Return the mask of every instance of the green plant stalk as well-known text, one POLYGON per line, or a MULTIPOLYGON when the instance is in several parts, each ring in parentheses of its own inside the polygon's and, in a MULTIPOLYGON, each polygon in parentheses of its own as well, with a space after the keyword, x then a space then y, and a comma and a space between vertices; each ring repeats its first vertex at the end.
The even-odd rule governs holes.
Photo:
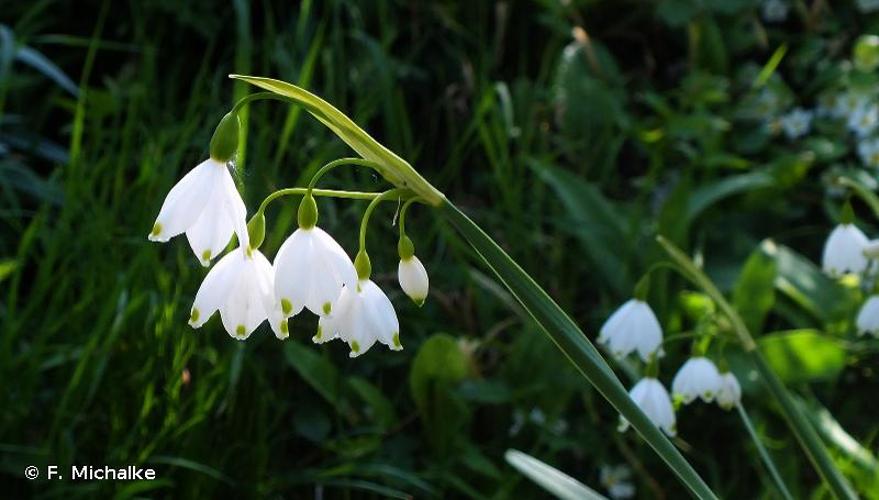
POLYGON ((760 440, 746 411, 740 402, 736 404, 736 408, 750 436, 756 447, 761 458, 781 496, 786 500, 794 500, 770 456, 760 440))
POLYGON ((713 499, 717 497, 670 441, 639 408, 629 396, 627 391, 598 351, 576 324, 561 308, 527 273, 474 222, 447 200, 437 208, 458 230, 536 322, 541 329, 555 344, 575 367, 651 446, 696 498, 713 499))
POLYGON ((695 264, 686 254, 664 237, 658 235, 657 240, 678 267, 679 271, 695 285, 702 289, 717 305, 728 318, 746 353, 752 360, 770 392, 779 404, 786 421, 793 431, 801 446, 824 481, 830 488, 835 497, 842 499, 853 499, 858 498, 851 487, 833 463, 826 448, 823 444, 814 428, 798 410, 791 396, 766 361, 742 319, 709 278, 695 264))
MULTIPOLYGON (((309 113, 325 125, 364 158, 375 163, 376 170, 387 180, 400 189, 409 190, 427 205, 435 207, 451 220, 485 262, 497 275, 543 330, 586 378, 621 414, 652 447, 696 497, 703 499, 716 499, 715 495, 673 445, 631 399, 622 384, 594 346, 577 326, 551 298, 496 243, 471 220, 447 200, 444 195, 419 174, 410 164, 376 141, 347 116, 327 102, 304 89, 283 81, 255 76, 229 75, 235 78, 287 97, 303 106, 309 113)), ((355 262, 362 259, 365 270, 369 267, 365 252, 360 252, 355 262)))

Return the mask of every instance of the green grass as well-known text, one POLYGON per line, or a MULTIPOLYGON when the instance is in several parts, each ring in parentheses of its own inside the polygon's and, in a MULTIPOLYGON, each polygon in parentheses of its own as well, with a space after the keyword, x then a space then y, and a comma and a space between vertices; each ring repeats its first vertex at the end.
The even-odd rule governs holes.
MULTIPOLYGON (((0 57, 0 145, 0 240, 0 483, 9 497, 313 497, 321 490, 326 498, 544 498, 545 494, 503 461, 507 448, 521 449, 601 492, 600 465, 629 463, 641 498, 680 498, 686 493, 635 433, 616 434, 617 414, 562 361, 551 344, 446 222, 413 205, 406 226, 431 276, 431 296, 419 310, 396 287, 396 234, 390 205, 375 212, 369 238, 375 280, 389 292, 401 319, 402 354, 377 348, 352 361, 341 344, 312 345, 317 319, 305 314, 291 322, 291 338, 280 344, 264 324, 245 344, 229 338, 216 317, 196 332, 185 324, 194 295, 205 273, 181 237, 161 246, 145 239, 166 193, 183 174, 205 157, 213 127, 248 86, 227 79, 229 73, 260 74, 294 82, 329 100, 421 172, 492 234, 591 336, 663 251, 652 243, 657 231, 704 258, 705 269, 725 293, 735 289, 744 261, 767 236, 780 242, 777 289, 762 326, 778 362, 809 367, 808 350, 784 343, 783 330, 816 328, 846 350, 841 366, 785 381, 821 423, 837 465, 866 497, 877 492, 875 411, 868 396, 876 389, 877 344, 848 336, 859 291, 824 282, 802 255, 815 260, 831 223, 820 161, 803 158, 801 150, 743 153, 738 136, 718 127, 736 109, 735 64, 701 66, 694 52, 722 51, 723 59, 768 61, 775 48, 742 41, 745 15, 716 12, 689 21, 723 31, 721 46, 696 47, 667 11, 636 2, 497 2, 303 1, 296 9, 285 2, 152 2, 15 2, 0 14, 16 41, 36 49, 80 86, 74 94, 46 75, 52 71, 0 57), (160 480, 148 483, 26 482, 21 474, 27 464, 152 465, 160 480), (565 53, 573 25, 587 28, 590 44, 565 53), (456 369, 432 370, 431 358, 450 355, 456 369), (852 449, 820 414, 854 437, 852 449)), ((322 164, 352 152, 305 112, 274 101, 250 105, 238 179, 251 213, 263 197, 277 188, 303 184, 322 164)), ((723 498, 770 498, 774 486, 737 415, 697 404, 680 410, 678 448, 723 498)), ((757 384, 746 384, 745 406, 795 499, 826 494, 775 406, 757 384)), ((659 273, 651 297, 667 333, 690 331, 698 323, 677 278, 659 273)), ((321 223, 353 255, 364 201, 320 201, 321 223)), ((276 201, 269 210, 264 252, 271 258, 295 223, 296 201, 276 201)), ((366 171, 334 170, 321 187, 378 190, 389 186, 366 171)), ((660 374, 667 384, 690 346, 671 343, 660 374)), ((821 30, 833 33, 851 14, 842 8, 821 30)), ((639 367, 615 364, 624 383, 634 382, 639 367)), ((743 359, 729 346, 730 364, 738 369, 743 359)), ((878 226, 857 206, 866 228, 878 226)))

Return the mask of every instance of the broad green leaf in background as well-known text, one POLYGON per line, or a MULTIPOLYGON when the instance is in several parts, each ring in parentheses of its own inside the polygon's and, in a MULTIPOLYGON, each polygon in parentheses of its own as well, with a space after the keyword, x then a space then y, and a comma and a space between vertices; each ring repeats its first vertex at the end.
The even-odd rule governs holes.
POLYGON ((626 261, 630 247, 623 222, 626 218, 621 215, 621 210, 606 199, 597 187, 572 173, 537 161, 532 161, 531 165, 541 179, 553 189, 564 207, 569 220, 561 223, 560 228, 579 239, 593 264, 594 271, 601 275, 601 281, 608 284, 621 296, 631 295, 632 282, 628 275, 626 261))
POLYGON ((730 196, 773 186, 774 178, 768 172, 761 170, 725 177, 719 180, 702 184, 692 190, 687 207, 687 219, 692 221, 712 205, 730 196))
POLYGON ((838 375, 846 365, 846 352, 839 342, 820 331, 803 329, 771 333, 759 338, 757 342, 763 355, 776 374, 786 383, 795 383, 829 379, 838 375))
POLYGON ((759 249, 776 260, 777 270, 775 285, 778 290, 822 323, 828 323, 848 318, 854 313, 853 308, 855 302, 850 291, 823 273, 818 267, 801 255, 789 248, 782 245, 764 245, 759 249))
POLYGON ((770 256, 774 243, 768 240, 762 243, 760 247, 751 254, 745 263, 733 290, 732 301, 735 308, 742 316, 749 330, 758 333, 762 331, 765 318, 775 303, 775 292, 774 285, 777 272, 777 265, 775 259, 770 256))
POLYGON ((467 420, 468 414, 465 403, 454 391, 459 383, 468 376, 469 370, 467 358, 454 338, 447 334, 435 334, 422 344, 411 365, 409 380, 410 391, 424 425, 427 436, 440 454, 444 455, 452 449, 457 433, 467 420))
POLYGON ((505 458, 508 463, 545 490, 561 500, 607 500, 605 497, 573 478, 553 467, 529 455, 514 449, 510 449, 505 454, 505 458))

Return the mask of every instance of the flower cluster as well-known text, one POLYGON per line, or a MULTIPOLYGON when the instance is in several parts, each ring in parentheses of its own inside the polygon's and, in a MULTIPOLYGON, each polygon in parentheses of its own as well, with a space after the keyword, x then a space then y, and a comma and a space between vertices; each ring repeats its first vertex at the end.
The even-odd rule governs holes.
MULTIPOLYGON (((869 273, 872 262, 879 258, 879 240, 871 240, 853 223, 853 215, 850 205, 846 204, 843 209, 841 222, 832 230, 825 243, 822 255, 822 269, 832 277, 837 278, 850 274, 856 275, 866 278, 869 273)), ((879 294, 873 293, 865 301, 856 317, 855 325, 860 335, 868 333, 879 338, 879 294)), ((865 284, 870 280, 863 280, 865 284)))
MULTIPOLYGON (((645 300, 647 282, 645 278, 636 289, 636 298, 629 300, 614 312, 601 328, 598 342, 605 347, 617 358, 623 358, 635 352, 647 365, 645 376, 636 383, 629 392, 629 396, 653 422, 669 436, 676 435, 676 423, 674 399, 688 405, 699 398, 706 402, 716 401, 723 409, 730 409, 740 401, 741 389, 736 377, 730 372, 721 373, 712 361, 701 355, 690 358, 679 370, 673 379, 671 396, 657 376, 657 361, 662 355, 663 332, 657 317, 645 300)), ((619 430, 625 431, 630 423, 621 416, 619 430)))
MULTIPOLYGON (((371 265, 365 249, 365 233, 369 215, 377 202, 389 199, 401 200, 406 193, 396 190, 373 194, 361 227, 360 249, 354 262, 335 239, 317 225, 318 212, 313 185, 323 172, 346 162, 365 165, 365 160, 337 160, 318 172, 307 189, 293 188, 276 192, 265 200, 248 224, 246 217, 246 207, 230 173, 230 162, 237 148, 238 118, 231 112, 220 123, 211 142, 211 156, 183 177, 168 193, 149 236, 150 240, 164 242, 185 232, 191 248, 203 266, 210 266, 211 260, 220 255, 235 234, 238 246, 222 256, 206 275, 197 293, 191 309, 189 323, 194 328, 200 327, 218 311, 224 328, 234 339, 245 340, 266 320, 278 339, 288 338, 288 319, 306 309, 320 317, 314 340, 317 344, 340 338, 349 345, 351 358, 365 353, 378 341, 393 350, 402 350, 399 325, 394 307, 384 291, 370 279, 371 265), (264 206, 274 198, 285 194, 304 194, 298 213, 299 227, 283 242, 272 263, 259 251, 265 232, 264 206)), ((429 287, 427 272, 414 253, 414 246, 403 230, 401 211, 398 278, 401 288, 419 306, 425 301, 429 287)), ((408 198, 406 208, 416 198, 408 198)))

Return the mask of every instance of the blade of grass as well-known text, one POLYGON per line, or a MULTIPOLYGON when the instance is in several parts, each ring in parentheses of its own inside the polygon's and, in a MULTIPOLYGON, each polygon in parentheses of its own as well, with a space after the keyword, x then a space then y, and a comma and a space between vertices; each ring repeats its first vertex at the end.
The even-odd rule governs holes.
POLYGON ((739 403, 736 408, 760 456, 779 492, 784 499, 789 500, 794 500, 783 480, 768 452, 763 445, 744 407, 739 403))
POLYGON ((639 408, 629 396, 622 384, 594 346, 576 324, 544 290, 490 237, 474 222, 449 201, 445 201, 438 209, 454 225, 480 256, 485 264, 493 271, 542 329, 575 367, 636 430, 666 463, 683 484, 698 498, 709 499, 717 498, 710 488, 668 439, 639 408))

